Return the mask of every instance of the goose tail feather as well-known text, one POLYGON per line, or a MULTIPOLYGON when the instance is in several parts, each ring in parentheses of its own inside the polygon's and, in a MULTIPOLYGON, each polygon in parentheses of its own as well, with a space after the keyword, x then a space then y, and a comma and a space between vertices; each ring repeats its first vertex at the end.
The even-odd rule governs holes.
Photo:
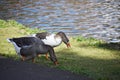
POLYGON ((8 38, 6 40, 11 43, 12 41, 12 39, 8 38))

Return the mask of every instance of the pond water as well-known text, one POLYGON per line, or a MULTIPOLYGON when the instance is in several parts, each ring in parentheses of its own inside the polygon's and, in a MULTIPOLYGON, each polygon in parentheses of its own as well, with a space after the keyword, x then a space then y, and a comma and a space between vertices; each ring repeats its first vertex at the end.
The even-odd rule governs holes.
POLYGON ((66 32, 66 34, 74 36, 77 35, 81 35, 87 37, 93 37, 98 39, 102 39, 109 42, 120 42, 120 1, 118 0, 0 0, 0 19, 8 20, 9 19, 13 19, 22 24, 28 27, 34 28, 38 28, 42 30, 46 30, 49 32, 57 32, 61 31, 66 32))

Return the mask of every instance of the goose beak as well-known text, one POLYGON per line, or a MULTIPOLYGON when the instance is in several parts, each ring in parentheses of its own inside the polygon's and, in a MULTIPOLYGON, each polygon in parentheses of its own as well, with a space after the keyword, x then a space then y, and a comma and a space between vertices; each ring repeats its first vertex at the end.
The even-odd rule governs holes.
POLYGON ((65 44, 67 45, 67 48, 70 48, 71 47, 70 43, 65 44))

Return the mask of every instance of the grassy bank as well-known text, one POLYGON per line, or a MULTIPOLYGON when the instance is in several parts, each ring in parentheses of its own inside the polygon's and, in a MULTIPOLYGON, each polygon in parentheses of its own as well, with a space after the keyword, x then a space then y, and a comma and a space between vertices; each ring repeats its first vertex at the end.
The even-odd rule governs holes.
MULTIPOLYGON (((87 38, 87 39, 80 36, 76 37, 72 37, 70 38, 70 42, 72 46, 71 48, 65 48, 67 47, 63 44, 58 47, 55 48, 55 52, 58 60, 60 64, 58 66, 54 66, 52 62, 47 60, 46 60, 44 56, 39 56, 41 57, 36 58, 36 63, 49 66, 49 67, 53 67, 58 68, 64 70, 68 70, 75 73, 85 75, 92 78, 96 80, 119 80, 120 78, 120 44, 108 44, 102 41, 91 38, 87 38)), ((40 30, 36 29, 32 29, 26 28, 22 25, 10 20, 11 21, 6 21, 0 20, 0 55, 3 55, 7 57, 11 57, 18 60, 21 59, 17 56, 15 51, 13 45, 12 45, 6 41, 6 38, 18 37, 31 34, 34 33, 41 32, 40 30)))
POLYGON ((36 29, 25 28, 23 25, 19 24, 16 22, 12 20, 6 21, 0 20, 0 54, 3 55, 10 57, 17 57, 13 55, 17 55, 16 54, 14 50, 13 45, 12 45, 9 43, 8 43, 6 39, 8 38, 19 37, 26 35, 29 35, 33 33, 40 32, 38 31, 40 30, 36 29))

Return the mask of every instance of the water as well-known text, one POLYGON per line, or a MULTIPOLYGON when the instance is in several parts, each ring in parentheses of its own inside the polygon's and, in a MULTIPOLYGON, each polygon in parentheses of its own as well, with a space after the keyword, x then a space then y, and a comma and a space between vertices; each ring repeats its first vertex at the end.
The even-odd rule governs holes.
POLYGON ((74 36, 77 35, 81 35, 87 37, 93 37, 95 38, 104 40, 108 42, 120 42, 120 1, 118 0, 0 0, 0 19, 4 19, 5 20, 9 19, 13 19, 24 25, 28 27, 34 28, 38 28, 42 30, 46 30, 49 32, 55 32, 62 31, 66 32, 66 34, 74 36))

